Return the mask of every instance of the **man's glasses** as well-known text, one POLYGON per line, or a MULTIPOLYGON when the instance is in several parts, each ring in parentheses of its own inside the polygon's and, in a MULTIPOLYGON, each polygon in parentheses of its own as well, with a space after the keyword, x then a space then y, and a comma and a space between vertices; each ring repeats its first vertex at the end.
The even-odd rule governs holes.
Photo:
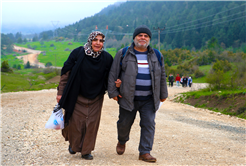
POLYGON ((100 43, 102 43, 106 40, 94 38, 92 41, 97 42, 99 40, 100 43))

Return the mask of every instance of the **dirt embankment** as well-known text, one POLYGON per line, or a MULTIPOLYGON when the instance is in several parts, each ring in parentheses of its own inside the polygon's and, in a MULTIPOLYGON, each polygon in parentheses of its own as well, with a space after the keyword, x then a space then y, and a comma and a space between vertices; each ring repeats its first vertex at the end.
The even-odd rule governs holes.
POLYGON ((24 50, 29 54, 21 56, 17 56, 17 58, 23 60, 24 64, 26 64, 29 60, 30 65, 32 66, 36 66, 40 68, 45 68, 45 65, 44 64, 39 62, 37 58, 38 58, 38 55, 43 51, 29 49, 27 48, 16 46, 14 44, 14 49, 19 50, 24 50))
POLYGON ((138 160, 138 147, 140 135, 139 118, 138 114, 132 127, 129 140, 126 145, 126 152, 122 155, 117 155, 115 148, 117 143, 117 134, 118 104, 113 100, 108 98, 107 93, 105 97, 95 150, 91 153, 95 158, 91 161, 82 160, 80 154, 70 155, 68 151, 68 142, 65 142, 60 130, 45 129, 45 125, 56 103, 56 89, 38 91, 26 92, 7 93, 1 94, 2 102, 1 127, 2 133, 1 148, 1 165, 101 165, 246 165, 246 152, 245 144, 246 140, 246 131, 245 120, 216 113, 205 109, 201 109, 179 103, 172 102, 173 97, 179 93, 191 90, 190 88, 173 87, 168 89, 169 93, 169 97, 163 104, 156 114, 156 131, 153 149, 151 153, 158 161, 154 164, 145 162, 138 160))

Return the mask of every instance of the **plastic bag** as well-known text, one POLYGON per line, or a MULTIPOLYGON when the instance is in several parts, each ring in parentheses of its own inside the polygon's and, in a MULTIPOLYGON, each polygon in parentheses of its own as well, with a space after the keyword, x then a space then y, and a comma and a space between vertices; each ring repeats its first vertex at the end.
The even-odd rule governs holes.
POLYGON ((157 111, 158 111, 163 103, 164 102, 160 102, 159 106, 157 111))
POLYGON ((60 109, 60 107, 57 103, 56 106, 54 108, 54 110, 53 110, 51 115, 45 126, 45 128, 52 129, 57 129, 55 130, 61 129, 65 128, 64 127, 63 112, 61 107, 60 109))

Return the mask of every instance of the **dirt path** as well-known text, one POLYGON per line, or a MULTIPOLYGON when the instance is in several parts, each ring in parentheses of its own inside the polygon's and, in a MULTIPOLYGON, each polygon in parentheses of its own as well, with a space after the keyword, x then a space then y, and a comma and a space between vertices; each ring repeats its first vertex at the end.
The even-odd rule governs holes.
POLYGON ((14 44, 14 49, 19 50, 26 50, 29 54, 21 56, 17 56, 17 58, 23 60, 24 64, 26 64, 29 60, 30 65, 33 66, 38 66, 40 68, 44 68, 45 66, 44 64, 39 62, 37 58, 38 58, 38 55, 43 51, 29 49, 27 48, 16 46, 14 44))
POLYGON ((52 107, 56 104, 56 89, 38 91, 9 93, 1 94, 2 102, 2 121, 1 125, 2 133, 1 150, 2 154, 1 165, 101 165, 246 165, 245 132, 246 130, 245 121, 237 118, 219 114, 207 110, 195 108, 191 106, 172 102, 172 98, 178 93, 190 90, 189 88, 173 87, 168 89, 170 97, 161 107, 156 116, 156 131, 154 145, 151 154, 157 158, 157 163, 148 163, 138 160, 138 146, 140 134, 139 119, 138 115, 132 128, 130 138, 126 146, 126 153, 120 156, 116 154, 115 147, 117 143, 117 136, 116 123, 118 116, 118 106, 116 102, 105 95, 105 101, 103 107, 102 116, 95 149, 92 154, 95 158, 91 161, 82 160, 80 154, 70 155, 67 149, 69 143, 64 141, 60 130, 45 129, 44 126, 52 111, 52 107))

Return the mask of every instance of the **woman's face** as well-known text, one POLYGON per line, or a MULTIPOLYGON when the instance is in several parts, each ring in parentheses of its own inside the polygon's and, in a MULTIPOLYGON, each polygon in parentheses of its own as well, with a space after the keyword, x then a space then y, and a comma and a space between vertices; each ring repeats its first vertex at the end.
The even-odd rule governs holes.
POLYGON ((103 46, 104 42, 103 37, 104 36, 98 35, 92 40, 92 44, 91 45, 94 52, 97 52, 101 50, 103 46))

